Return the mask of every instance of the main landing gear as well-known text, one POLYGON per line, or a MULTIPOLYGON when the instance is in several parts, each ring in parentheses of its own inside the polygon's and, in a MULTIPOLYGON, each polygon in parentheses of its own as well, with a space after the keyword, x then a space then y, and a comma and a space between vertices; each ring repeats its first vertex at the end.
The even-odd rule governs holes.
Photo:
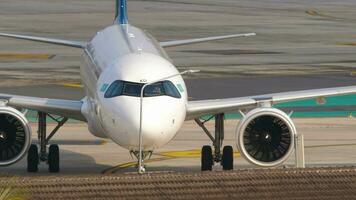
POLYGON ((42 112, 38 112, 38 145, 34 144, 31 145, 27 156, 27 172, 38 172, 38 165, 42 162, 47 162, 49 171, 55 173, 60 171, 59 162, 60 164, 59 155, 59 149, 58 145, 54 144, 50 145, 47 153, 47 148, 50 140, 64 123, 69 119, 67 118, 56 118, 46 113, 42 112), (57 122, 57 125, 47 137, 47 116, 57 122), (39 145, 39 150, 37 149, 39 145))
POLYGON ((196 122, 203 130, 211 140, 213 142, 214 152, 211 146, 207 145, 203 146, 201 154, 201 171, 211 171, 214 163, 220 163, 224 170, 233 170, 233 148, 230 146, 224 146, 221 153, 221 148, 223 143, 224 137, 224 113, 218 114, 209 118, 209 119, 202 121, 199 119, 195 119, 196 122), (215 136, 214 138, 204 124, 208 121, 215 117, 215 136))

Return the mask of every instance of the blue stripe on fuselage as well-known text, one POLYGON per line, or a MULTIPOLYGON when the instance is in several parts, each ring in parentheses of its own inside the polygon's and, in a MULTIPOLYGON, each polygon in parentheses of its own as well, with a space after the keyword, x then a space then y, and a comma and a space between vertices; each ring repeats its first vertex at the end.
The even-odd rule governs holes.
POLYGON ((117 11, 119 11, 118 16, 116 20, 117 23, 120 24, 128 24, 127 9, 127 4, 126 0, 116 0, 118 1, 117 6, 119 6, 119 8, 117 8, 117 11))

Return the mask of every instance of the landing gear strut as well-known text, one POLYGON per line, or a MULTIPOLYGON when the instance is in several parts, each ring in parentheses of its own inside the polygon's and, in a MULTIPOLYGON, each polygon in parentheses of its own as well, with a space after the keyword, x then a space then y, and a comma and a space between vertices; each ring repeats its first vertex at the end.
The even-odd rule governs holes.
POLYGON ((153 152, 154 151, 143 151, 142 154, 142 166, 139 165, 139 161, 140 157, 139 155, 139 151, 130 151, 131 158, 132 156, 132 155, 136 157, 138 161, 137 162, 136 168, 142 173, 144 173, 146 170, 146 166, 144 164, 144 160, 148 158, 148 159, 152 156, 153 152))
POLYGON ((47 162, 49 168, 49 172, 59 172, 59 149, 58 145, 54 144, 50 145, 47 153, 47 147, 49 144, 50 139, 54 136, 59 129, 61 127, 67 122, 68 118, 56 118, 49 114, 42 112, 38 112, 38 141, 39 145, 33 144, 30 147, 27 157, 27 172, 38 172, 38 165, 42 162, 47 162), (47 137, 47 117, 49 117, 53 120, 57 122, 57 126, 56 126, 47 137), (38 145, 40 149, 38 152, 38 145))
POLYGON ((208 171, 212 170, 212 166, 216 163, 220 163, 224 170, 233 170, 233 148, 230 146, 225 146, 221 153, 221 148, 223 144, 224 136, 224 114, 222 113, 213 116, 206 120, 202 121, 199 119, 195 119, 195 121, 203 130, 211 140, 213 142, 214 152, 212 150, 211 146, 203 146, 201 156, 201 171, 208 171), (214 118, 215 116, 215 136, 214 138, 204 124, 214 118))

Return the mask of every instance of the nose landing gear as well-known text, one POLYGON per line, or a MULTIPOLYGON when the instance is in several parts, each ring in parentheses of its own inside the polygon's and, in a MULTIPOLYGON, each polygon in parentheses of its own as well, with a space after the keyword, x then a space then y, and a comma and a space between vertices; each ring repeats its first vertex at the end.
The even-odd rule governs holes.
POLYGON ((145 173, 146 171, 146 166, 144 164, 144 160, 148 158, 148 159, 152 156, 153 152, 154 151, 143 151, 142 154, 142 164, 140 167, 139 162, 140 157, 139 155, 139 151, 130 151, 130 155, 132 156, 133 154, 137 159, 138 160, 137 163, 136 167, 140 173, 145 173))
POLYGON ((58 145, 54 144, 50 145, 47 154, 47 147, 51 138, 54 136, 59 129, 69 118, 56 118, 46 113, 38 112, 38 140, 40 149, 38 152, 38 148, 36 144, 32 144, 28 152, 27 159, 27 172, 38 172, 38 165, 42 162, 47 162, 49 171, 54 173, 59 172, 60 168, 59 154, 59 149, 58 145), (47 137, 47 116, 53 120, 57 122, 57 125, 47 137))
POLYGON ((221 154, 221 148, 223 144, 224 136, 224 114, 222 113, 211 117, 203 122, 199 119, 195 119, 195 121, 203 130, 211 140, 213 142, 214 152, 212 150, 211 146, 203 146, 201 154, 201 171, 212 171, 212 166, 216 163, 220 163, 224 170, 233 170, 233 148, 230 146, 225 146, 221 154), (209 131, 204 124, 208 121, 215 117, 215 137, 212 136, 209 131))

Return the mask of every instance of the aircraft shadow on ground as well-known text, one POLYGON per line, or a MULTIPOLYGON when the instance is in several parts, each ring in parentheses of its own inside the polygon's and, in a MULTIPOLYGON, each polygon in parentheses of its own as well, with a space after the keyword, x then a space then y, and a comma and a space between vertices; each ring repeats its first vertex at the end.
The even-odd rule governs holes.
POLYGON ((86 174, 97 175, 101 174, 101 171, 112 166, 104 165, 97 163, 93 157, 89 155, 67 150, 61 149, 60 154, 61 163, 60 166, 60 173, 48 173, 48 166, 46 162, 42 162, 39 166, 39 171, 35 173, 31 173, 27 172, 27 160, 25 155, 23 159, 14 165, 9 166, 0 168, 0 175, 21 176, 30 176, 53 175, 82 175, 86 174))

